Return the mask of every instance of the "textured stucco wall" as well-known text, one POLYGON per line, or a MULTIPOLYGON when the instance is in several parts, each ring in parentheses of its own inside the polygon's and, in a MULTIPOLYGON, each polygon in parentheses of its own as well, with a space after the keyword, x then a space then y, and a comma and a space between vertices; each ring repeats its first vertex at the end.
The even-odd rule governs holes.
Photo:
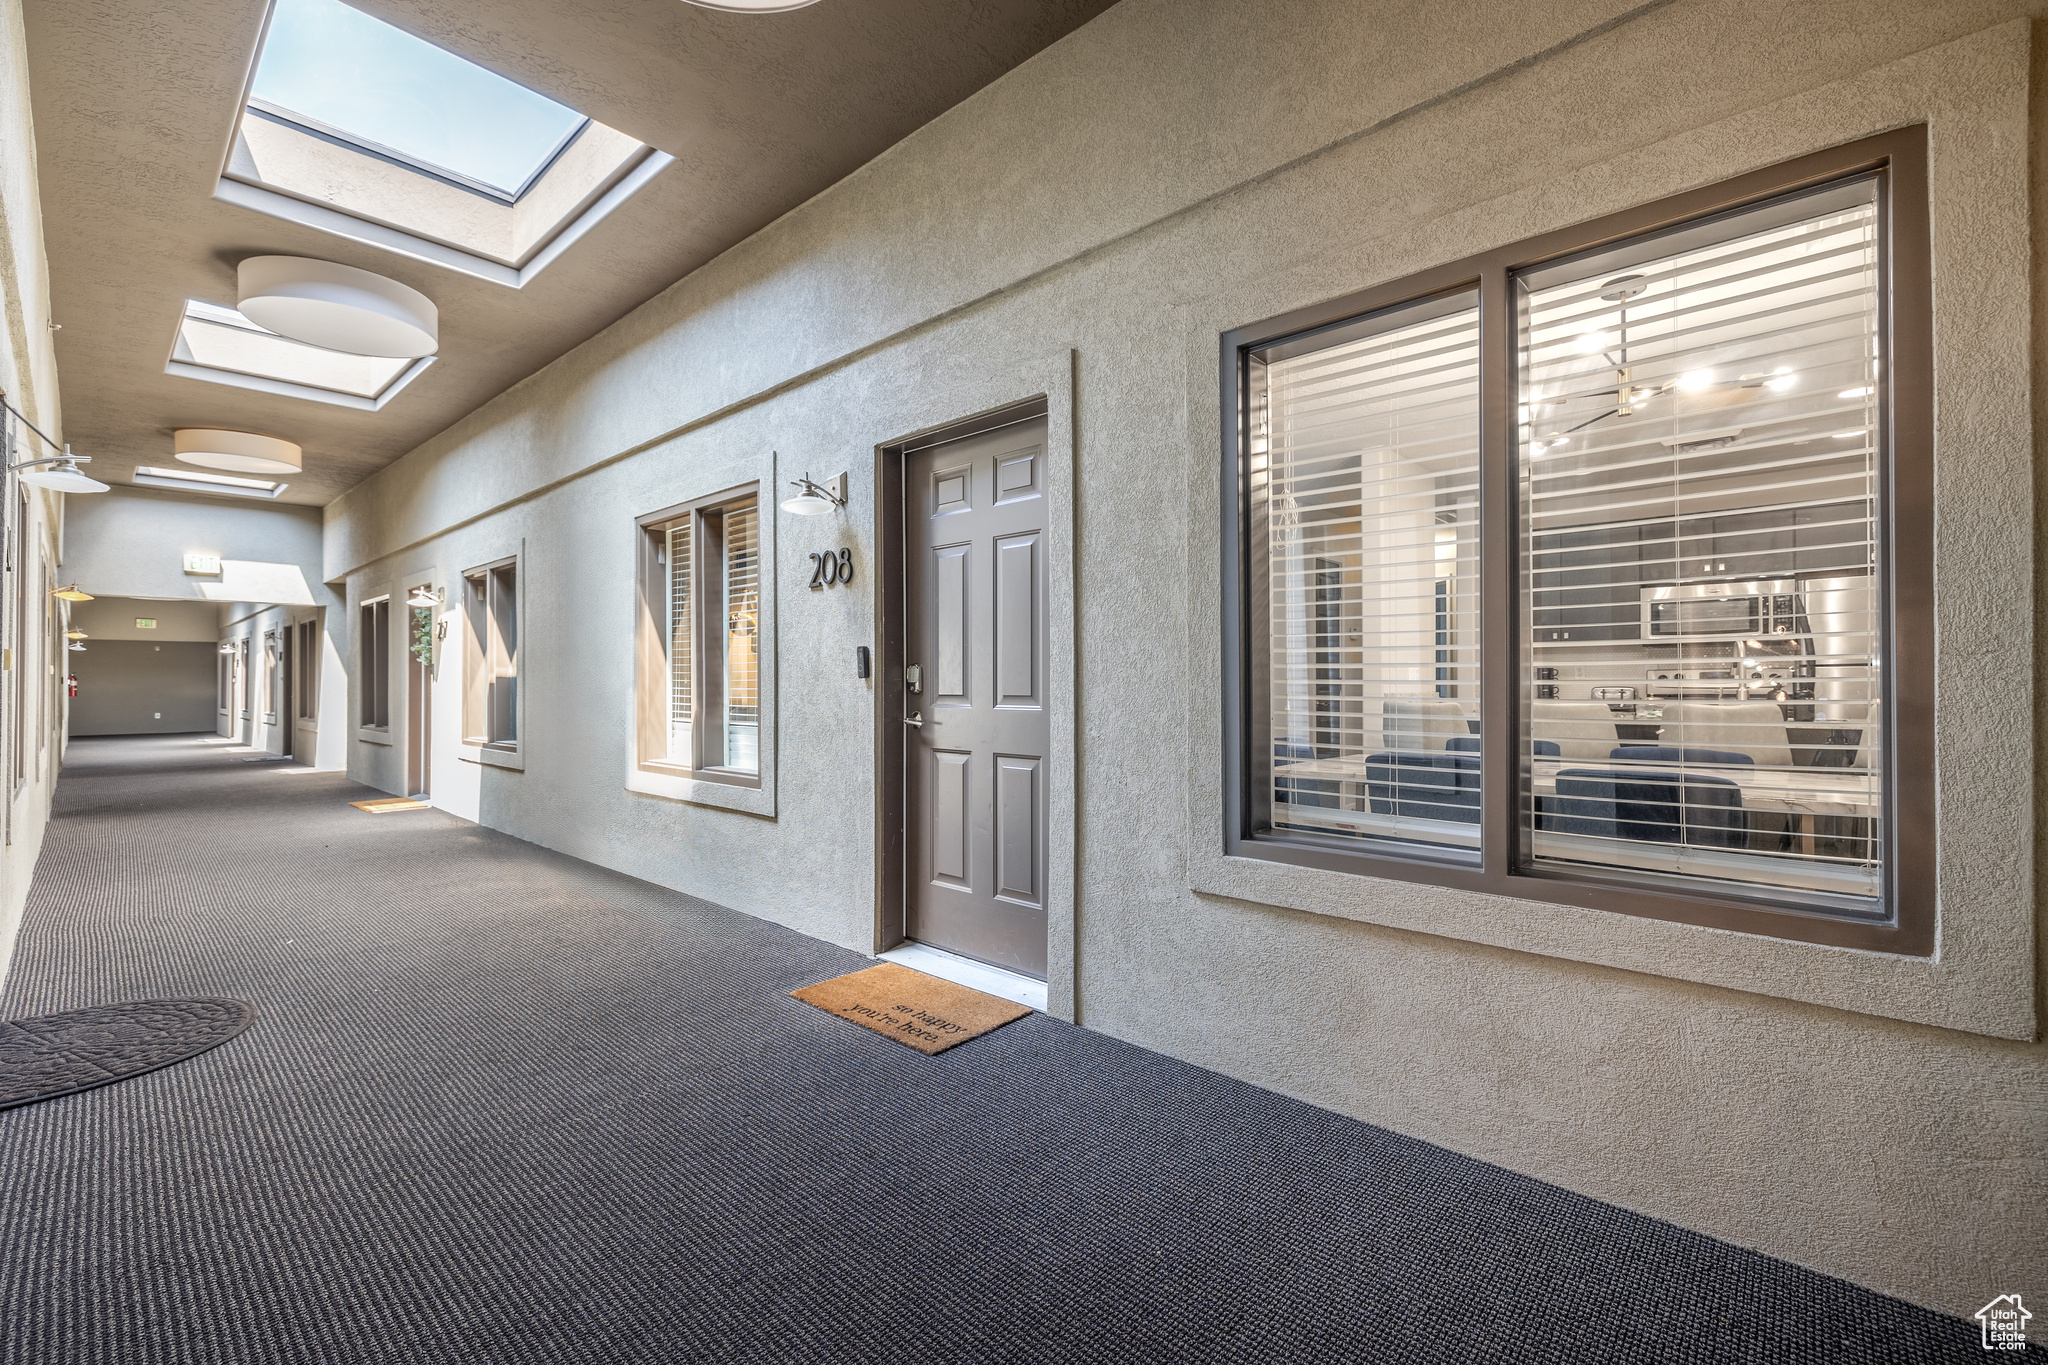
POLYGON ((71 666, 80 688, 70 707, 69 733, 73 736, 208 732, 216 728, 216 646, 214 641, 149 643, 141 640, 104 640, 84 653, 71 655, 71 666))
MULTIPOLYGON (((1088 1026, 1683 1224, 1960 1314, 2007 1290, 2048 1289, 2039 1225, 2048 1214, 2048 1057, 2038 1042, 2033 751, 2012 738, 2031 701, 2031 511, 2038 285, 2030 25, 2047 6, 2010 0, 1942 4, 1696 0, 1548 5, 1307 3, 1266 10, 1255 28, 1223 0, 1129 0, 345 496, 327 512, 326 577, 347 578, 350 603, 521 553, 525 655, 520 771, 465 762, 437 723, 436 802, 512 833, 865 950, 874 945, 873 695, 844 662, 874 631, 871 593, 802 591, 807 553, 846 544, 871 585, 876 446, 1037 393, 1070 408, 1074 802, 1062 821, 1076 891, 1057 921, 1053 1000, 1088 1026), (1918 121, 1929 124, 1935 182, 1942 612, 1942 954, 1926 963, 1367 881, 1270 875, 1216 855, 1215 337, 1230 327, 1843 141, 1918 121), (774 818, 629 792, 633 517, 743 481, 849 471, 853 501, 842 518, 781 521, 776 578, 774 818), (2002 708, 1979 705, 1983 677, 2007 678, 2002 708)), ((396 753, 357 743, 351 771, 395 791, 396 753)), ((452 716, 457 670, 442 667, 435 711, 452 716)))
POLYGON ((97 596, 94 601, 74 604, 71 610, 71 627, 86 632, 91 640, 135 640, 147 642, 182 641, 216 642, 220 634, 223 607, 213 603, 105 596, 97 596), (138 628, 134 622, 139 618, 157 621, 155 628, 138 628))
MULTIPOLYGON (((18 0, 0 0, 0 387, 10 403, 50 436, 63 440, 27 71, 22 12, 18 0)), ((15 537, 8 550, 11 563, 28 566, 37 587, 29 630, 19 635, 11 621, 6 644, 16 651, 0 692, 0 720, 10 721, 17 691, 26 695, 29 726, 27 781, 11 795, 0 818, 6 844, 0 854, 0 977, 4 977, 42 836, 63 742, 63 703, 53 687, 59 662, 43 628, 50 605, 42 594, 41 562, 60 559, 63 496, 37 492, 30 497, 25 525, 9 514, 15 537)), ((17 461, 53 454, 24 432, 17 461)), ((11 743, 12 723, 0 724, 1 745, 11 743)))
POLYGON ((67 572, 93 594, 223 602, 255 600, 326 606, 338 600, 322 581, 321 514, 315 509, 255 500, 201 498, 116 487, 105 493, 74 499, 69 510, 67 572), (192 554, 211 555, 223 561, 220 574, 188 574, 183 559, 192 554))

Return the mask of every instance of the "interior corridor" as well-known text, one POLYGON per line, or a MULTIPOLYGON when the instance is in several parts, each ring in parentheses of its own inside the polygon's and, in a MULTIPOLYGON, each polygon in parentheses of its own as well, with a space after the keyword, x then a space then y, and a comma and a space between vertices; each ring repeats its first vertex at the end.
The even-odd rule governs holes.
POLYGON ((76 740, 71 747, 0 1019, 153 995, 231 995, 257 1004, 256 1025, 216 1051, 137 1079, 0 1113, 0 1358, 14 1364, 607 1361, 1962 1360, 1981 1356, 1972 1326, 1230 1080, 1038 1014, 931 1058, 788 998, 787 991, 862 965, 856 954, 429 810, 371 817, 346 804, 375 793, 340 776, 267 761, 212 735, 76 740))

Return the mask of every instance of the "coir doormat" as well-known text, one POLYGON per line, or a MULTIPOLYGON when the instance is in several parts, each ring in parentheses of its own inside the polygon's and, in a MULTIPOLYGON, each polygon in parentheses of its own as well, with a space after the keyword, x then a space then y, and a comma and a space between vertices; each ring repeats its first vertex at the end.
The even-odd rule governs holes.
POLYGON ((400 811, 430 808, 430 803, 409 798, 395 797, 388 797, 348 803, 352 806, 368 813, 390 813, 400 811))
POLYGON ((921 973, 895 963, 883 964, 790 992, 793 997, 928 1054, 936 1054, 1033 1012, 1029 1007, 921 973))

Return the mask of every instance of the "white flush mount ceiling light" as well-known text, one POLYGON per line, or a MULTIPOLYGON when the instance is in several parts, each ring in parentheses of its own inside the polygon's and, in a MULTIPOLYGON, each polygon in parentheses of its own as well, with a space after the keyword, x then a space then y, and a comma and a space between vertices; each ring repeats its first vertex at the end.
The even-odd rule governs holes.
POLYGON ((174 431, 174 457, 183 463, 240 473, 293 474, 302 472, 302 451, 300 446, 280 439, 238 431, 214 429, 179 429, 174 431))
POLYGON ((238 311, 252 322, 279 335, 311 345, 356 355, 416 359, 432 354, 438 349, 438 312, 433 302, 415 289, 368 271, 330 262, 287 256, 258 256, 245 259, 238 265, 238 311))
POLYGON ((804 8, 817 2, 817 0, 687 0, 687 2, 702 8, 733 13, 771 13, 791 11, 804 8))

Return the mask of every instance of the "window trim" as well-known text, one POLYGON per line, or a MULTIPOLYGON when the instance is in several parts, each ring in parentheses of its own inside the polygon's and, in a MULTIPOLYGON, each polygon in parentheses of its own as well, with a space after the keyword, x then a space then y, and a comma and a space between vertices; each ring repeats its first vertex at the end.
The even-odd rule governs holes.
MULTIPOLYGON (((747 789, 762 789, 768 761, 765 743, 757 752, 757 769, 751 773, 717 765, 694 766, 667 758, 668 704, 668 657, 664 630, 651 606, 657 592, 666 601, 666 566, 659 561, 656 543, 672 524, 752 498, 759 527, 773 515, 773 508, 764 506, 761 481, 753 480, 635 518, 636 566, 634 733, 633 764, 639 773, 747 789)), ((701 756, 701 729, 694 721, 710 698, 704 683, 706 620, 700 612, 692 618, 692 748, 701 756)), ((765 600, 769 578, 765 540, 757 530, 757 583, 765 600)), ((702 543, 701 524, 693 524, 693 584, 701 584, 696 547, 702 543)), ((757 685, 763 708, 768 703, 764 677, 757 685)))
POLYGON ((1220 339, 1222 602, 1223 851, 1226 855, 1744 932, 1774 938, 1916 956, 1932 955, 1936 936, 1936 793, 1934 789, 1934 626, 1932 276, 1925 125, 1914 125, 1812 154, 1414 274, 1403 279, 1225 332, 1220 339), (1250 709, 1250 575, 1243 466, 1248 414, 1247 357, 1255 349, 1401 304, 1469 287, 1480 290, 1481 657, 1518 662, 1516 462, 1513 416, 1517 328, 1512 272, 1859 175, 1877 175, 1887 389, 1878 420, 1887 458, 1879 527, 1885 596, 1886 750, 1886 921, 1859 920, 1713 893, 1632 887, 1555 870, 1517 869, 1520 700, 1514 665, 1481 692, 1482 731, 1505 739, 1482 750, 1481 858, 1477 868, 1386 852, 1334 848, 1300 836, 1253 832, 1248 745, 1257 730, 1250 709))
POLYGON ((524 688, 518 685, 522 679, 521 649, 525 639, 525 573, 522 554, 517 552, 462 570, 458 576, 462 594, 461 615, 463 628, 462 703, 460 710, 460 743, 471 758, 482 759, 482 755, 515 756, 521 752, 521 737, 524 732, 524 688), (495 672, 495 637, 487 629, 493 615, 496 576, 508 568, 512 573, 512 616, 513 638, 509 675, 495 672), (511 737, 499 740, 490 734, 495 691, 502 675, 512 680, 511 737), (482 615, 487 631, 479 640, 471 613, 472 583, 483 580, 482 615), (481 682, 481 711, 485 734, 472 732, 471 690, 481 682), (486 670, 480 681, 471 675, 474 668, 486 670))

